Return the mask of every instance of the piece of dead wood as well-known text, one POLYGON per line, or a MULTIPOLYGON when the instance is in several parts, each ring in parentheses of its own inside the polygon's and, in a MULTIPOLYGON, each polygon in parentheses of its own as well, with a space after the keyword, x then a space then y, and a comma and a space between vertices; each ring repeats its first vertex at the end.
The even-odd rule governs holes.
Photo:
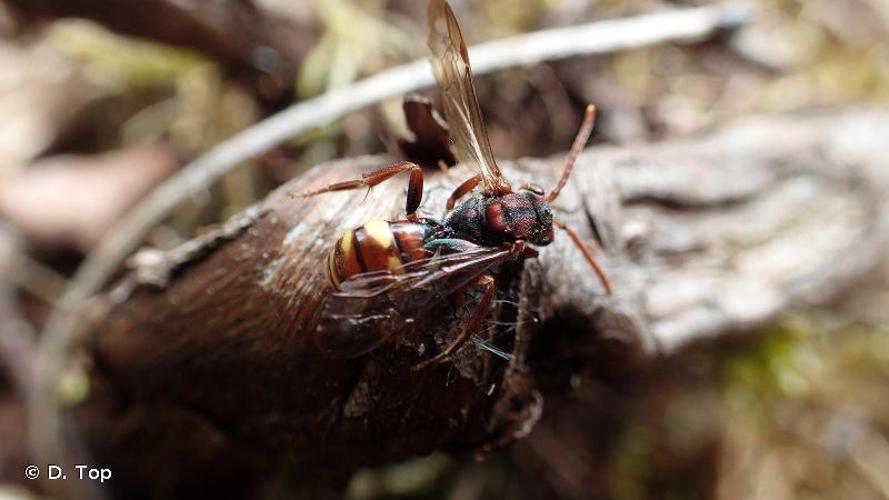
MULTIPOLYGON (((185 247, 135 263, 140 269, 92 306, 78 359, 91 378, 89 399, 67 415, 94 460, 114 467, 114 492, 123 496, 186 496, 198 489, 229 496, 246 495, 269 477, 294 477, 304 485, 341 485, 356 468, 439 450, 480 457, 530 432, 543 407, 540 387, 566 387, 552 381, 606 363, 631 373, 635 363, 656 358, 690 342, 758 326, 791 307, 828 302, 845 293, 880 264, 886 247, 889 181, 883 168, 889 113, 857 109, 843 114, 750 118, 700 140, 590 150, 580 158, 573 179, 554 209, 589 240, 596 236, 606 251, 599 258, 617 293, 607 298, 575 248, 561 238, 523 266, 506 266, 499 274, 499 299, 483 337, 512 356, 508 361, 470 344, 448 363, 416 374, 410 370, 426 350, 446 342, 462 322, 466 309, 442 303, 417 329, 357 360, 332 360, 320 355, 311 336, 318 306, 329 291, 323 258, 339 234, 373 217, 399 218, 405 187, 396 181, 375 188, 365 201, 363 192, 334 194, 302 201, 289 198, 288 193, 350 178, 388 161, 379 157, 354 158, 323 165, 282 187, 255 207, 185 247)), ((429 175, 422 215, 439 216, 450 189, 469 174, 459 168, 429 175)), ((552 185, 562 158, 521 161, 504 164, 511 178, 552 185)))
POLYGON ((435 168, 453 166, 458 162, 452 151, 450 135, 446 121, 434 108, 432 100, 418 94, 410 94, 404 98, 402 106, 407 129, 406 133, 413 136, 409 138, 402 138, 395 140, 395 149, 404 157, 425 168, 435 168))

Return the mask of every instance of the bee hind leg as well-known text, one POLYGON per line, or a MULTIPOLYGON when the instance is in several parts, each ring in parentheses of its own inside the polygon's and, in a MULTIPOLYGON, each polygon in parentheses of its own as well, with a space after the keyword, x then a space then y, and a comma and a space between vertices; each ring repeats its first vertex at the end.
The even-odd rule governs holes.
POLYGON ((406 210, 408 220, 417 220, 416 212, 422 201, 424 179, 422 169, 417 165, 411 162, 403 162, 386 167, 363 174, 361 179, 338 182, 315 190, 299 193, 292 193, 291 196, 297 198, 306 198, 329 192, 342 191, 364 188, 370 189, 377 185, 382 183, 403 172, 410 171, 410 176, 407 193, 406 210))
POLYGON ((481 330, 490 309, 496 290, 495 282, 494 278, 488 275, 481 275, 473 282, 484 288, 483 296, 476 308, 469 323, 458 336, 443 350, 433 357, 418 364, 413 367, 413 371, 419 371, 448 359, 464 345, 471 336, 481 330))

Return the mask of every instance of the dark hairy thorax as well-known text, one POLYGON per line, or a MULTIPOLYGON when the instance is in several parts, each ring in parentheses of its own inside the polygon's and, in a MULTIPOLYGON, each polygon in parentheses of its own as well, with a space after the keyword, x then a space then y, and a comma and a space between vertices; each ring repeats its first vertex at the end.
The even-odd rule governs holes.
POLYGON ((537 195, 530 192, 523 191, 496 197, 477 195, 467 199, 456 207, 448 214, 443 223, 447 237, 464 239, 485 246, 492 246, 521 240, 541 246, 551 244, 553 237, 552 214, 546 203, 537 195))

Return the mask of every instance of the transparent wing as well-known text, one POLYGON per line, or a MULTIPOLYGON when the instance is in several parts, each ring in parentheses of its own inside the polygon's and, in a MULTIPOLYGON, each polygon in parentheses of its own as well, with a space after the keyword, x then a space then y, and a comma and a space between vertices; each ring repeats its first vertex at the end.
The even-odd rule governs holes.
POLYGON ((481 115, 475 90, 466 46, 456 19, 449 5, 443 0, 432 0, 429 5, 428 13, 429 35, 428 42, 432 55, 432 67, 442 93, 444 111, 458 154, 462 160, 477 170, 482 176, 486 192, 499 194, 507 184, 499 168, 496 164, 481 115))
POLYGON ((322 319, 316 331, 316 343, 327 356, 334 358, 350 358, 364 354, 378 347, 422 317, 424 312, 470 282, 482 273, 508 258, 510 254, 508 250, 480 248, 464 252, 437 256, 407 264, 395 272, 373 272, 356 275, 341 284, 341 290, 328 296, 322 308, 322 319))

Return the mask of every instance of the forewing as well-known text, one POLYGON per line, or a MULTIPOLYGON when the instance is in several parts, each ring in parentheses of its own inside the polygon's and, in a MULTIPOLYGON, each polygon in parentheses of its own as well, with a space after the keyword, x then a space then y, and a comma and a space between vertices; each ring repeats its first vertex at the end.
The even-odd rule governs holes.
POLYGON ((318 347, 326 356, 336 359, 350 358, 362 355, 385 343, 404 323, 401 313, 394 305, 386 293, 365 298, 337 295, 328 296, 323 306, 321 321, 316 329, 315 340, 318 347))
POLYGON ((439 256, 407 264, 398 273, 378 272, 358 274, 341 284, 341 290, 328 296, 322 308, 322 319, 316 331, 316 341, 320 349, 330 358, 349 358, 362 355, 378 347, 419 319, 434 305, 446 299, 450 294, 466 285, 482 273, 508 258, 511 253, 507 250, 480 248, 476 250, 439 256))
POLYGON ((480 172, 483 178, 485 190, 489 192, 498 192, 500 187, 505 184, 502 174, 495 162, 481 115, 478 101, 475 91, 467 49, 455 17, 449 5, 443 0, 432 0, 429 5, 428 15, 429 33, 428 43, 432 54, 432 67, 442 93, 443 105, 451 136, 461 159, 480 172))

